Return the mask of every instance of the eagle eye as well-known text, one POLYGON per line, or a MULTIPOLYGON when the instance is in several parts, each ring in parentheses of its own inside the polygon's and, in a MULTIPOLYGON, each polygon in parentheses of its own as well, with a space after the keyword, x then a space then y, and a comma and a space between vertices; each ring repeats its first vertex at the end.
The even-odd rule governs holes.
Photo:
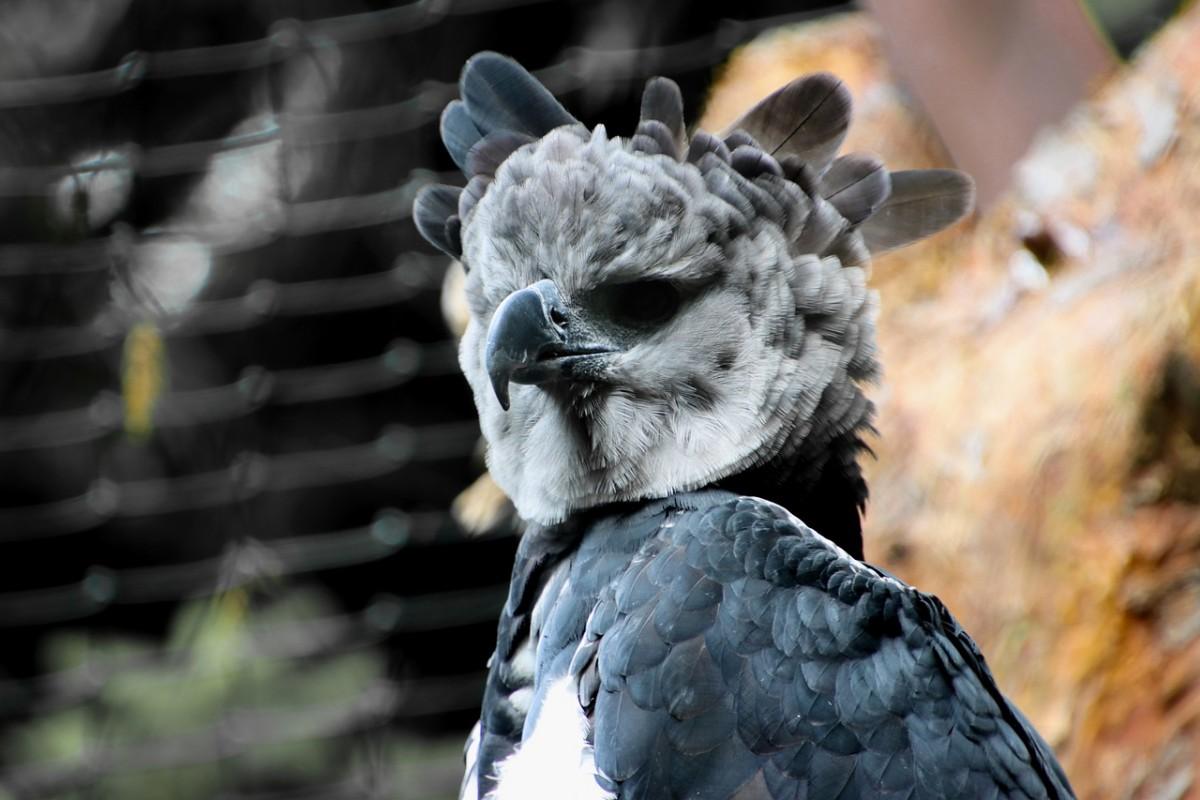
POLYGON ((608 317, 622 326, 640 328, 661 324, 671 318, 677 311, 681 302, 680 291, 668 280, 643 280, 607 286, 601 290, 601 303, 608 317))

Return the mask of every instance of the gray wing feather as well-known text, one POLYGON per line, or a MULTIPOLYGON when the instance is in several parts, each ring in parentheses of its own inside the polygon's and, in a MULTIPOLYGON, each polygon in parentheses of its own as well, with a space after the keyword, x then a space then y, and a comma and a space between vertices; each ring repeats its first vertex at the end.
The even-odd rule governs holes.
POLYGON ((621 797, 630 800, 665 796, 775 800, 806 798, 1067 798, 1072 791, 1048 747, 1000 693, 976 647, 938 601, 848 557, 776 506, 760 500, 741 498, 702 510, 682 512, 648 544, 600 598, 584 632, 584 653, 570 667, 595 692, 591 698, 597 766, 621 787, 621 797))

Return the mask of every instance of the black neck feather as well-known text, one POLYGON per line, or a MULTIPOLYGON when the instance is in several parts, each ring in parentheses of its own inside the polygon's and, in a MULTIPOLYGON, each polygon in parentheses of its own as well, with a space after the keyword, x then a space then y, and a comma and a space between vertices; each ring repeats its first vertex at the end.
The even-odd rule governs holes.
POLYGON ((859 454, 868 449, 857 432, 850 432, 817 449, 801 447, 789 456, 779 456, 763 464, 718 482, 717 487, 740 494, 759 497, 784 507, 807 525, 839 546, 856 559, 863 559, 862 516, 867 500, 868 490, 858 462, 859 454))

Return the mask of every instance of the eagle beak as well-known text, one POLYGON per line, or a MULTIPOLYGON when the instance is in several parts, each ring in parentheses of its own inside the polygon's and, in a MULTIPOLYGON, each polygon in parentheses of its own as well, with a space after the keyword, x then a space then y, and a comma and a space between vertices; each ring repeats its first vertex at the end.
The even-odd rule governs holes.
POLYGON ((509 383, 541 385, 573 377, 573 368, 588 357, 615 351, 615 347, 592 338, 582 324, 562 300, 555 284, 549 280, 543 280, 507 296, 496 309, 486 336, 485 363, 494 392, 502 408, 507 411, 510 406, 509 383))

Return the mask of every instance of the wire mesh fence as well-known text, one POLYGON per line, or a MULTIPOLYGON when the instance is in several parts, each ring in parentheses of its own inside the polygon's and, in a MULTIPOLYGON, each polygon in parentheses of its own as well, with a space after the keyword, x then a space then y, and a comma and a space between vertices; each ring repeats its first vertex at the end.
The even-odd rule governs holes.
POLYGON ((482 537, 467 537, 446 509, 481 470, 474 412, 438 305, 446 262, 420 245, 408 219, 414 191, 429 181, 456 182, 436 144, 436 121, 464 57, 485 46, 522 56, 553 91, 582 100, 584 115, 615 110, 629 120, 642 80, 655 73, 679 77, 692 102, 729 50, 764 30, 824 12, 820 3, 749 3, 745 20, 724 19, 706 4, 668 4, 651 14, 634 3, 570 4, 536 0, 432 0, 376 9, 349 1, 180 5, 169 14, 133 0, 106 0, 75 20, 46 20, 31 0, 13 4, 2 24, 11 51, 0 63, 0 557, 0 797, 452 797, 459 737, 476 709, 516 531, 504 523, 482 537))

